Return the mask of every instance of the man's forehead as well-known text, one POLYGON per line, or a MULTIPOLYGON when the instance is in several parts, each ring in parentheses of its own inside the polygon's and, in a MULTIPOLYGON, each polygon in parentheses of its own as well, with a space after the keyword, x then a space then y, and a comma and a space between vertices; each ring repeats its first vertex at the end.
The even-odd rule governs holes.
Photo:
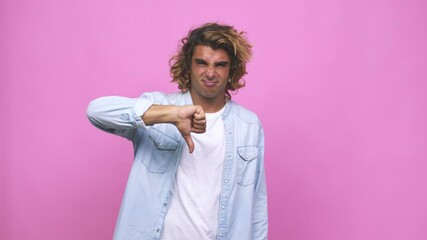
POLYGON ((225 61, 229 62, 230 58, 227 52, 223 49, 222 48, 214 49, 208 46, 203 45, 199 45, 197 46, 196 46, 193 52, 193 59, 198 59, 216 61, 214 62, 221 61, 225 61))

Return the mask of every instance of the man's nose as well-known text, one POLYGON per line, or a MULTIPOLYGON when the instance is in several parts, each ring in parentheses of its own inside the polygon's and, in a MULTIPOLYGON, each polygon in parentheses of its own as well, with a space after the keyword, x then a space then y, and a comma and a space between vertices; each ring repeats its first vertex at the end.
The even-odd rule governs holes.
POLYGON ((215 71, 214 67, 210 66, 209 65, 206 72, 206 76, 210 78, 213 78, 215 75, 215 71))

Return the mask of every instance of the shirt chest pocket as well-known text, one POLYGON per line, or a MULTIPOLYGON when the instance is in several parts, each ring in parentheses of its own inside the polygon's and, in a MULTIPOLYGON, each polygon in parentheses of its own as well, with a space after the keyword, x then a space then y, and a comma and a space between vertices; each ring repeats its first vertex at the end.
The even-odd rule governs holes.
POLYGON ((256 179, 257 179, 257 163, 258 151, 258 147, 252 146, 246 146, 242 147, 238 147, 237 150, 238 155, 237 162, 238 165, 237 182, 239 185, 246 186, 254 184, 256 179))
POLYGON ((179 145, 179 142, 163 133, 153 128, 152 127, 149 131, 148 137, 144 143, 143 152, 142 162, 146 167, 149 172, 156 173, 165 173, 169 167, 171 163, 176 159, 177 150, 179 145))

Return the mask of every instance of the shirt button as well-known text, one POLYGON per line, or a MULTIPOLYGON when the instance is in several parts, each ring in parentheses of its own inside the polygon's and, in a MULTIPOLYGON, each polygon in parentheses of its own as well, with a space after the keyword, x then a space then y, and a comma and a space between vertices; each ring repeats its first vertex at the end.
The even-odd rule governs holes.
POLYGON ((232 154, 228 153, 228 157, 231 157, 231 155, 232 154))
POLYGON ((162 205, 166 207, 167 205, 167 203, 165 203, 162 205))
POLYGON ((160 146, 163 144, 160 142, 157 144, 160 146))
POLYGON ((225 206, 223 205, 220 207, 223 209, 225 209, 225 206))
POLYGON ((156 232, 159 232, 160 231, 159 227, 157 230, 156 228, 156 232))
POLYGON ((220 232, 219 236, 222 237, 223 236, 220 232))
POLYGON ((231 132, 233 131, 229 130, 229 134, 233 133, 231 132))
POLYGON ((226 183, 228 183, 228 180, 223 181, 226 183))
POLYGON ((247 154, 245 157, 248 161, 249 157, 247 154))

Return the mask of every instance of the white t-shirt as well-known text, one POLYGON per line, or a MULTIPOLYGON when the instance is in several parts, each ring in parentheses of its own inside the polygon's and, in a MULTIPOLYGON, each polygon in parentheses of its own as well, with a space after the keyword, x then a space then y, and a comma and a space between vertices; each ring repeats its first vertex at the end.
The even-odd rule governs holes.
POLYGON ((207 127, 206 132, 202 134, 191 134, 193 140, 195 144, 194 152, 190 155, 187 144, 183 149, 181 161, 178 167, 175 179, 168 211, 166 215, 161 237, 162 240, 176 240, 195 239, 200 240, 216 238, 218 223, 218 211, 225 150, 225 144, 224 125, 221 115, 224 110, 224 108, 215 113, 206 113, 207 127))

